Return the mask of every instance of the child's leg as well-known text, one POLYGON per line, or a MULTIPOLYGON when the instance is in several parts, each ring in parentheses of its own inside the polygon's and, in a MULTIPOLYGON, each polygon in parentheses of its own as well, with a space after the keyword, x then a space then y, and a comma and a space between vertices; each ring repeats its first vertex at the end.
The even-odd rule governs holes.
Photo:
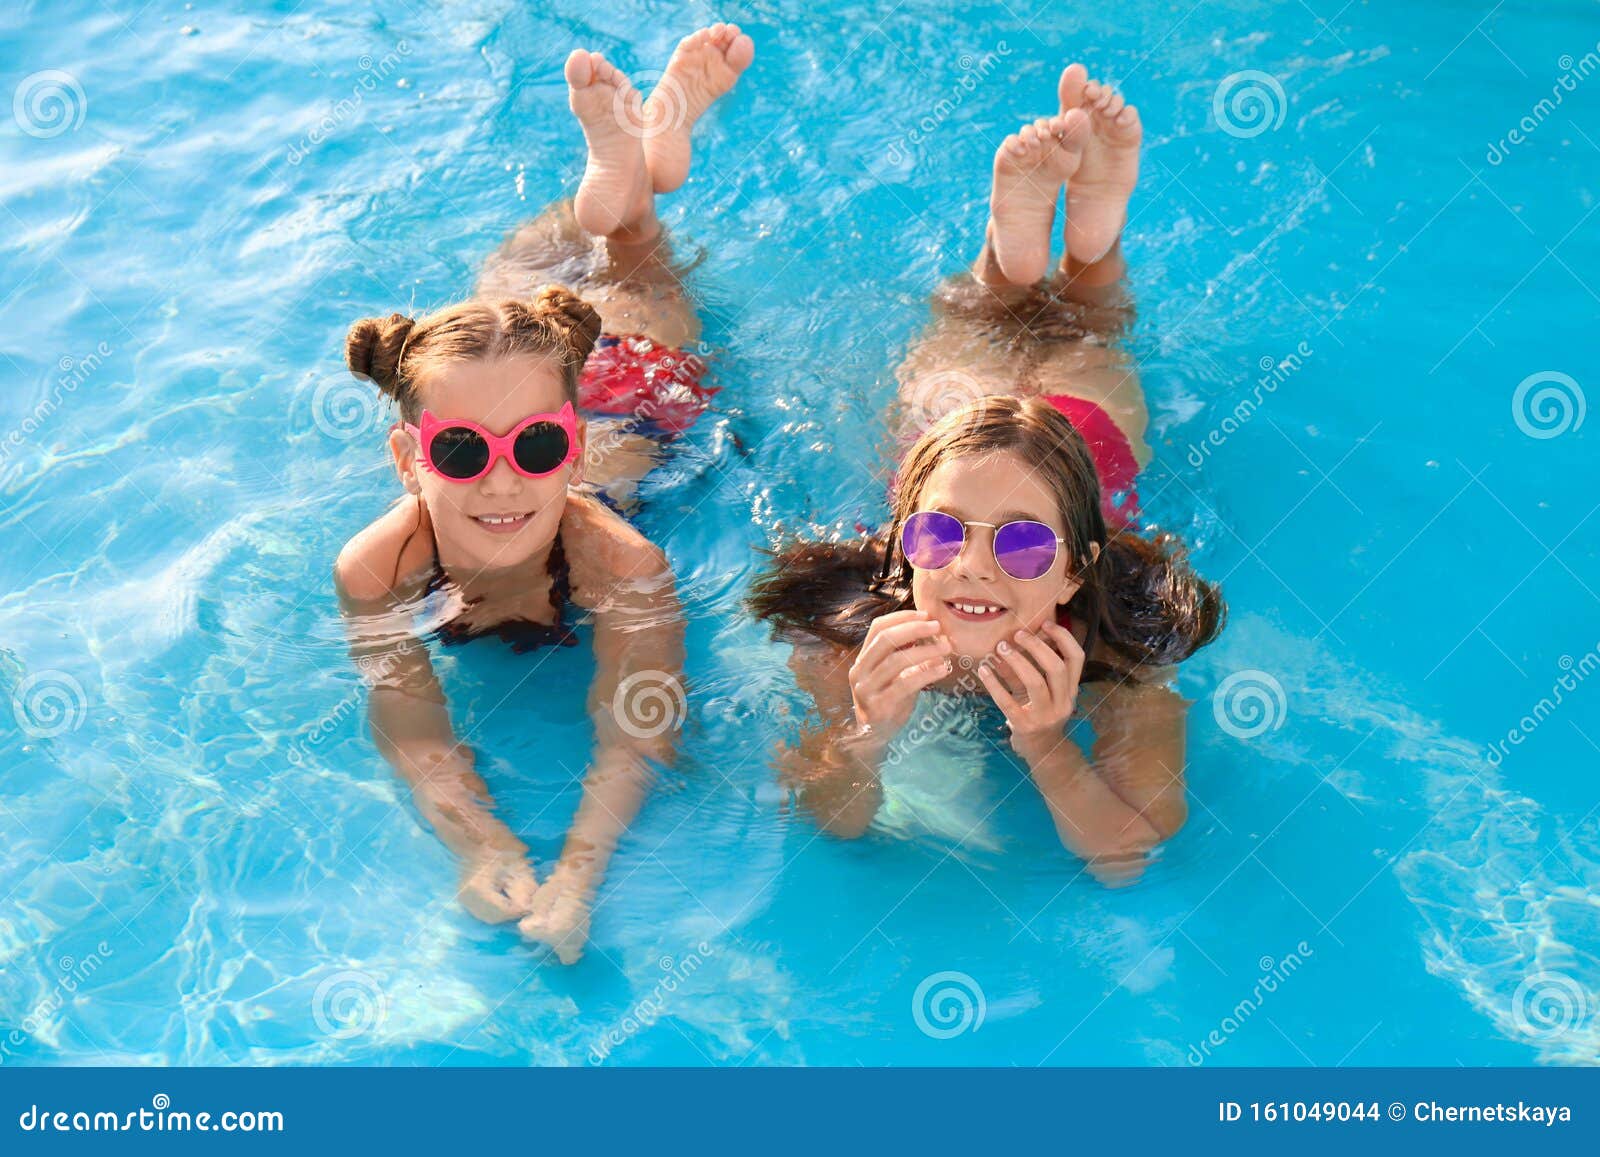
POLYGON ((1083 149, 1082 163, 1067 184, 1066 251, 1051 288, 1065 316, 1070 316, 1081 332, 1081 341, 1040 341, 1028 370, 1031 394, 1081 397, 1097 403, 1125 434, 1141 467, 1152 457, 1144 437, 1149 420, 1136 365, 1116 345, 1133 314, 1124 283, 1126 268, 1119 243, 1128 203, 1137 178, 1142 128, 1137 109, 1109 88, 1089 79, 1081 64, 1071 64, 1063 73, 1058 87, 1064 115, 1081 108, 1087 116, 1092 130, 1083 149))
MULTIPOLYGON (((715 100, 731 89, 753 57, 753 42, 734 25, 717 24, 682 39, 651 97, 643 102, 626 77, 598 53, 575 50, 565 63, 570 106, 581 124, 588 148, 587 166, 575 199, 557 203, 512 235, 487 261, 475 291, 478 296, 525 296, 546 283, 562 283, 580 293, 601 315, 603 332, 612 336, 644 335, 661 347, 686 348, 699 340, 700 322, 656 212, 655 195, 677 189, 686 178, 692 157, 690 137, 695 123, 715 100)), ((584 476, 626 509, 637 483, 659 460, 659 443, 626 429, 626 420, 593 419, 590 426, 584 476)))
POLYGON ((655 194, 678 188, 686 177, 691 159, 691 134, 695 123, 715 100, 731 89, 753 57, 753 43, 735 25, 719 24, 692 33, 681 41, 649 100, 642 100, 625 75, 598 53, 575 50, 565 64, 570 106, 581 124, 588 149, 587 166, 574 201, 557 204, 513 235, 487 263, 476 290, 480 294, 523 295, 543 282, 558 281, 579 291, 602 315, 604 331, 613 335, 644 334, 662 346, 683 347, 698 339, 699 324, 655 209, 655 194))
POLYGON ((908 440, 945 413, 986 395, 1020 393, 1035 345, 1047 335, 1039 327, 1049 323, 1050 299, 1039 284, 1047 269, 1052 225, 1061 186, 1077 169, 1088 132, 1087 115, 1080 112, 1036 121, 1004 140, 995 157, 990 215, 983 247, 970 274, 949 280, 935 295, 934 321, 897 370, 903 414, 901 437, 908 440))

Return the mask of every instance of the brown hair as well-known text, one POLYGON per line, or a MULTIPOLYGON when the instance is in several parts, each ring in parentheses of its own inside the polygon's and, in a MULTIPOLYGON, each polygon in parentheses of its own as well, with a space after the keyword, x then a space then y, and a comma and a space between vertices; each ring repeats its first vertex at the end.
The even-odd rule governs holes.
POLYGON ((373 381, 385 394, 397 400, 403 419, 416 423, 423 408, 418 395, 419 383, 430 370, 453 362, 520 355, 559 354, 563 368, 563 383, 567 399, 576 403, 578 376, 602 329, 599 313, 569 289, 551 284, 531 299, 474 299, 454 305, 419 320, 397 313, 384 318, 363 318, 351 326, 346 343, 346 362, 355 375, 373 381))
MULTIPOLYGON (((861 644, 876 617, 912 606, 912 570, 899 547, 899 528, 916 508, 930 475, 943 460, 966 455, 1006 451, 1018 455, 1055 493, 1065 527, 1066 549, 1080 587, 1064 611, 1087 624, 1086 654, 1100 641, 1130 665, 1178 663, 1217 636, 1226 613, 1219 589, 1193 573, 1181 542, 1165 533, 1148 538, 1123 530, 1108 534, 1101 507, 1099 482, 1089 448, 1071 422, 1052 405, 1040 400, 991 395, 947 415, 919 438, 906 454, 894 486, 891 524, 869 538, 843 543, 792 541, 771 552, 776 561, 754 584, 749 606, 779 632, 807 635, 852 648, 861 644)), ((1114 668, 1091 661, 1084 680, 1113 677, 1114 668)))

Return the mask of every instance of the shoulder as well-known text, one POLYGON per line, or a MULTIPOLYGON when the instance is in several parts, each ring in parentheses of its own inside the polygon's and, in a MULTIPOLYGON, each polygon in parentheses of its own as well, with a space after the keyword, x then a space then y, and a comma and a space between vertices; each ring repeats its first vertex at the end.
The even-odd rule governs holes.
POLYGON ((576 599, 582 604, 594 595, 624 585, 670 594, 673 583, 671 567, 665 552, 619 515, 591 496, 576 491, 569 494, 561 525, 562 538, 576 599))
POLYGON ((419 571, 432 561, 432 543, 421 533, 426 515, 422 505, 412 499, 396 504, 349 540, 337 557, 334 569, 335 583, 342 595, 356 602, 391 600, 402 596, 419 580, 419 571))

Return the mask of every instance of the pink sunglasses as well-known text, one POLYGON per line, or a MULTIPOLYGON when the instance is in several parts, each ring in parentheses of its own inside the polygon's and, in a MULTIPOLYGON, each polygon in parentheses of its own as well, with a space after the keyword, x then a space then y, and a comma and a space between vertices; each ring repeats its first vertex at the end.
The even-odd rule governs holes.
POLYGON ((424 466, 447 480, 464 483, 474 481, 486 475, 501 457, 518 473, 529 478, 545 478, 573 461, 577 451, 576 417, 572 402, 567 402, 557 414, 535 414, 524 419, 505 435, 496 435, 477 423, 459 419, 442 419, 425 410, 419 426, 400 422, 401 427, 418 439, 424 466))

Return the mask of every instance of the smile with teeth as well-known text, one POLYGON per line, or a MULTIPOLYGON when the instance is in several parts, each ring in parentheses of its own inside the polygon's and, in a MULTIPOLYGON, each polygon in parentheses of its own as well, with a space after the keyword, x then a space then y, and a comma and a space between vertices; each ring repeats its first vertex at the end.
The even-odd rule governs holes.
POLYGON ((519 529, 531 519, 532 513, 527 514, 490 514, 471 516, 475 522, 486 529, 498 533, 505 533, 519 529))
POLYGON ((981 599, 946 599, 946 605, 960 619, 976 621, 990 620, 1005 614, 1005 607, 981 599))

